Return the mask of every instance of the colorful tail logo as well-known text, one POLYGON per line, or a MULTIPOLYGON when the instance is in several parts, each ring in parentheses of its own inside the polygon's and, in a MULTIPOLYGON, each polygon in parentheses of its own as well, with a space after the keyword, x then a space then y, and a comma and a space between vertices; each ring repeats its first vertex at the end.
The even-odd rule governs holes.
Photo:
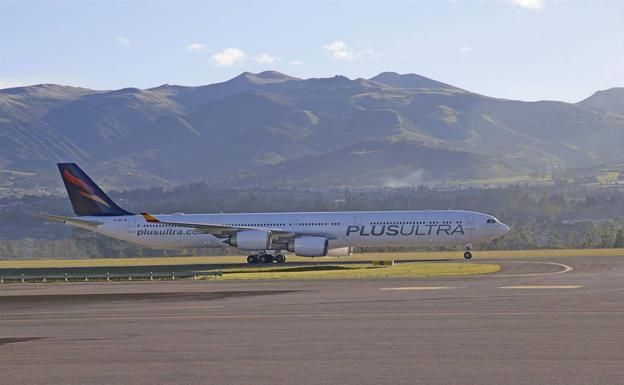
POLYGON ((59 170, 75 213, 79 216, 115 216, 134 215, 119 207, 95 184, 92 179, 74 163, 58 163, 59 170))
POLYGON ((79 193, 80 195, 85 197, 91 200, 106 206, 110 208, 110 205, 101 198, 99 196, 95 195, 93 189, 88 185, 73 175, 67 170, 64 170, 63 175, 64 179, 68 182, 82 189, 79 193))

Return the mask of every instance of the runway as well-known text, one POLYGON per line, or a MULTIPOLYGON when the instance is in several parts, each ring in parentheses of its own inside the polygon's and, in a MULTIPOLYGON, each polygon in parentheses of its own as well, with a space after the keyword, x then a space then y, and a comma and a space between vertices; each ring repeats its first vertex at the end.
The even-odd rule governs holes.
POLYGON ((288 281, 204 281, 24 284, 0 285, 0 384, 295 384, 584 384, 622 384, 624 373, 624 257, 562 258, 519 260, 477 260, 466 263, 493 262, 503 265, 501 273, 484 276, 437 278, 288 281))

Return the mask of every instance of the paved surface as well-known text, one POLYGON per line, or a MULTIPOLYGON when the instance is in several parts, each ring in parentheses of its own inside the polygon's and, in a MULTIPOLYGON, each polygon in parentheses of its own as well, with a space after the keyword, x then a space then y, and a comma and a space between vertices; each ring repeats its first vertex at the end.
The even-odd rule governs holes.
POLYGON ((499 261, 504 267, 502 273, 477 277, 364 280, 219 282, 215 281, 40 284, 0 285, 0 384, 7 384, 450 384, 601 384, 624 384, 624 258, 597 257, 499 261))

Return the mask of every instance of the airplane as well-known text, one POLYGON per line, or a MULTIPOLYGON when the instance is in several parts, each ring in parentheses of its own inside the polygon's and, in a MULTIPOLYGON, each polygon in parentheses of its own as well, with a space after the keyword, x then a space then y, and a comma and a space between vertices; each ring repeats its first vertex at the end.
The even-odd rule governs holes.
POLYGON ((146 213, 136 214, 126 211, 113 202, 75 163, 58 163, 58 167, 76 216, 72 217, 48 214, 40 215, 45 219, 62 223, 110 237, 153 248, 233 247, 251 254, 247 258, 247 263, 286 263, 285 252, 305 257, 340 256, 351 256, 354 247, 421 247, 465 245, 464 258, 471 260, 473 244, 494 240, 509 232, 510 228, 491 215, 472 211, 454 210, 322 212, 187 214, 182 213, 153 215, 146 213))

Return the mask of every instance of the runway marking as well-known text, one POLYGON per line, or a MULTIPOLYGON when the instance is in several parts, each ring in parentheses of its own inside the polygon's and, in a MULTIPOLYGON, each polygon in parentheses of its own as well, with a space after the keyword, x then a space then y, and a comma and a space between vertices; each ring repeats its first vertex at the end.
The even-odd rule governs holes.
POLYGON ((434 290, 453 289, 457 287, 445 286, 413 286, 411 287, 398 287, 382 288, 379 290, 385 291, 389 291, 394 290, 398 291, 407 290, 434 290))
POLYGON ((87 321, 142 321, 165 320, 209 320, 232 319, 268 319, 291 318, 340 318, 344 317, 359 318, 382 317, 435 317, 448 316, 452 317, 481 316, 487 315, 494 316, 526 316, 564 314, 624 314, 623 310, 613 310, 595 311, 547 311, 541 312, 537 311, 521 312, 429 312, 407 313, 329 313, 307 314, 297 313, 289 314, 285 313, 279 314, 254 314, 232 315, 179 315, 157 316, 142 316, 102 317, 59 317, 39 319, 25 318, 1 319, 0 322, 39 322, 62 321, 70 322, 87 321))
MULTIPOLYGON (((520 274, 498 275, 492 275, 488 277, 516 277, 535 276, 550 275, 561 274, 569 272, 573 270, 573 267, 561 263, 551 262, 539 262, 517 261, 510 261, 507 263, 518 263, 541 264, 546 264, 558 266, 562 267, 563 269, 559 271, 554 272, 532 273, 520 274)), ((483 276, 486 277, 488 276, 483 276)))
POLYGON ((517 286, 506 286, 498 287, 501 289, 574 289, 584 287, 580 285, 519 285, 517 286))

